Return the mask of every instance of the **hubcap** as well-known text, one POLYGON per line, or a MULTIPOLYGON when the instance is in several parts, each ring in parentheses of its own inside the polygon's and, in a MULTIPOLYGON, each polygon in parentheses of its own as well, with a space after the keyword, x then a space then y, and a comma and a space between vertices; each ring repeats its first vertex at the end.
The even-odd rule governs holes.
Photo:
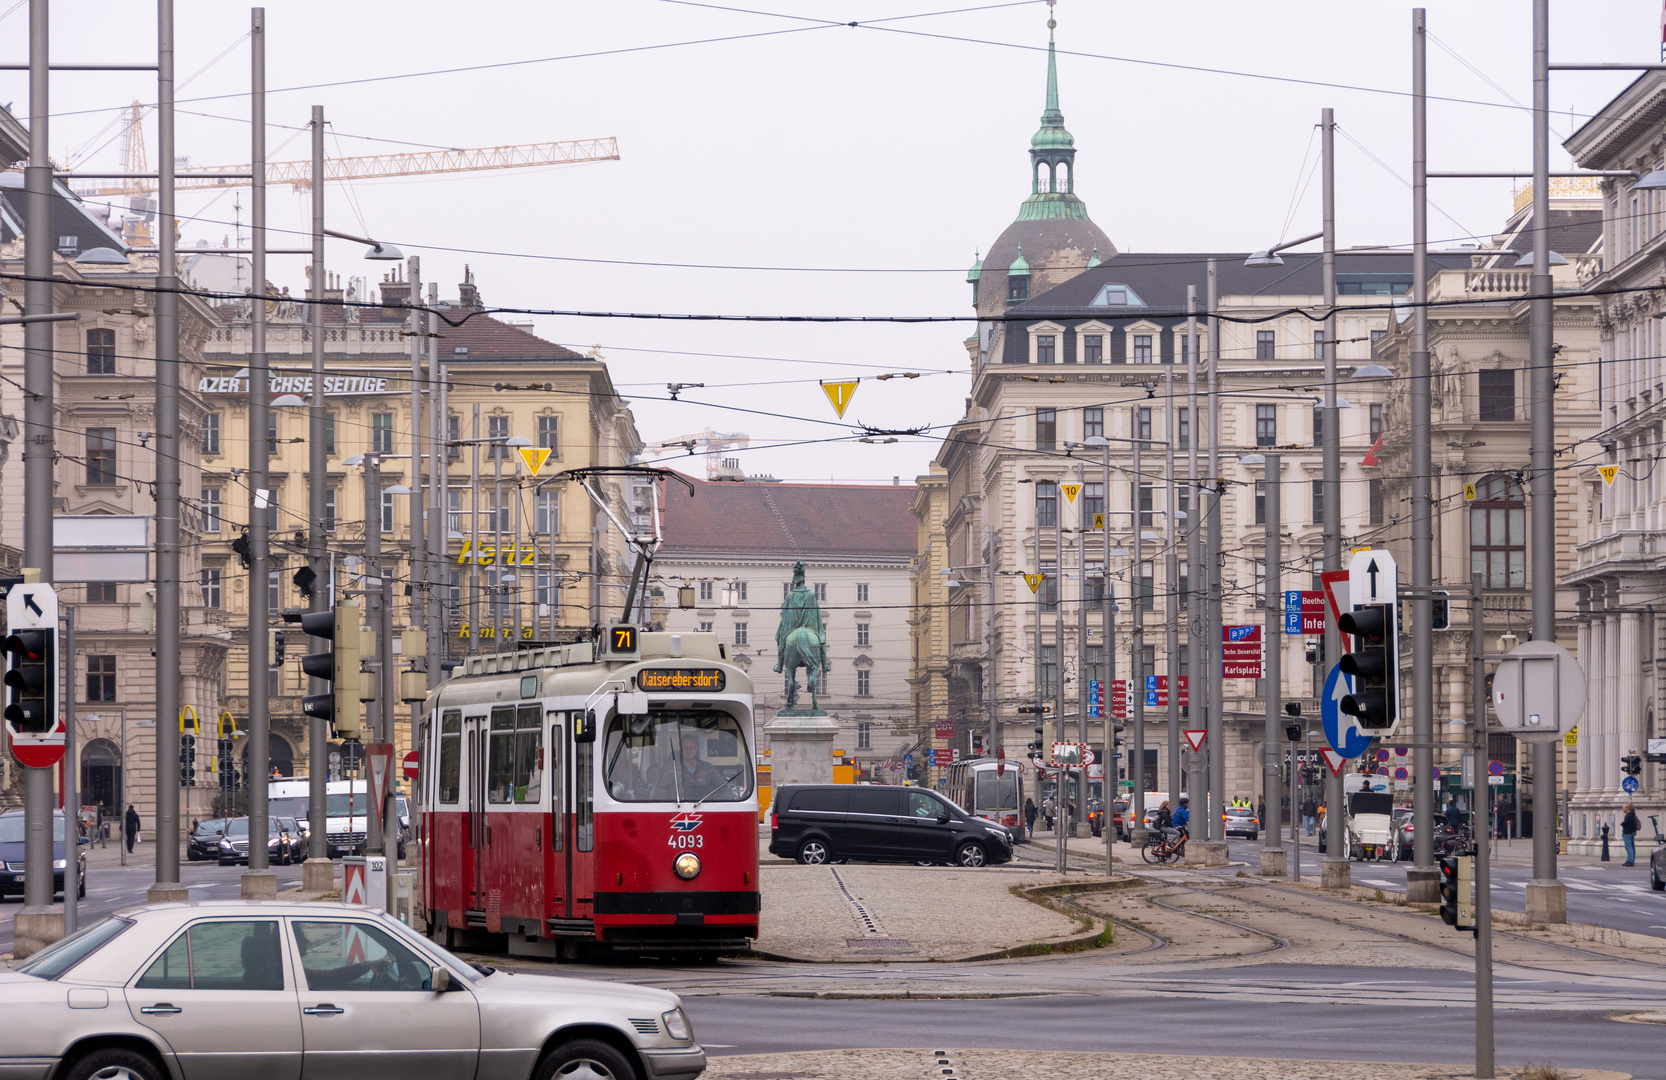
POLYGON ((803 849, 803 855, 805 863, 822 863, 826 861, 827 855, 826 850, 822 845, 815 843, 809 843, 803 849))
POLYGON ((568 1080, 615 1080, 614 1073, 603 1064, 593 1059, 581 1058, 568 1063, 560 1068, 555 1075, 568 1080))
POLYGON ((970 845, 961 851, 961 863, 965 866, 981 866, 984 861, 984 856, 981 848, 970 845))
POLYGON ((125 1066, 113 1065, 100 1070, 94 1074, 92 1080, 144 1080, 139 1075, 125 1066))

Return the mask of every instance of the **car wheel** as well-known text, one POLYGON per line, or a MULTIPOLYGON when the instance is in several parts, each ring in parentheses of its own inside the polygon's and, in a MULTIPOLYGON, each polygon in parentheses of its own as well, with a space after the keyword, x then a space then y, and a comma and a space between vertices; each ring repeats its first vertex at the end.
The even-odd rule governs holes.
POLYGON ((637 1072, 618 1049, 599 1040, 579 1039, 556 1047, 543 1058, 535 1075, 535 1080, 637 1080, 637 1072))
POLYGON ((124 1048, 106 1048, 93 1051, 79 1058, 62 1074, 63 1080, 162 1080, 162 1074, 153 1061, 143 1054, 124 1048))
POLYGON ((218 865, 222 867, 229 866, 235 864, 231 861, 229 861, 224 858, 220 858, 218 861, 218 865))
POLYGON ((811 865, 822 865, 831 861, 831 853, 826 843, 818 839, 811 839, 803 842, 798 849, 797 860, 800 864, 811 865))
POLYGON ((1666 891, 1666 882, 1659 877, 1654 875, 1651 870, 1651 884, 1654 891, 1666 891))
POLYGON ((987 864, 987 854, 982 845, 972 841, 964 842, 957 850, 955 860, 957 865, 964 867, 981 867, 987 864))

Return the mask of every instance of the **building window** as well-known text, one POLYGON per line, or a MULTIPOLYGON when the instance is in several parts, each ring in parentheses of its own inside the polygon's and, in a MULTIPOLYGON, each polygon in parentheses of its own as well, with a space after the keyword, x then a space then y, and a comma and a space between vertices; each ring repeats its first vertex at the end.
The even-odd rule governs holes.
POLYGON ((1036 525, 1041 526, 1050 526, 1058 524, 1058 488, 1054 481, 1040 480, 1035 483, 1036 493, 1036 525))
POLYGON ((1036 412, 1036 450, 1053 451, 1056 447, 1056 410, 1052 408, 1039 408, 1036 412))
POLYGON ((1370 355, 1373 360, 1377 359, 1379 355, 1378 347, 1381 340, 1389 333, 1385 330, 1370 330, 1370 355))
POLYGON ((1323 421, 1324 411, 1322 405, 1314 405, 1312 412, 1312 442, 1315 447, 1323 446, 1323 421))
POLYGON ((1264 481, 1258 480, 1254 482, 1254 525, 1266 525, 1266 490, 1264 481))
POLYGON ((1105 512, 1105 491, 1103 481, 1085 483, 1082 494, 1083 504, 1083 519, 1084 527, 1092 527, 1095 516, 1105 512))
POLYGON ((205 455, 218 455, 221 451, 221 416, 219 412, 212 411, 205 413, 202 423, 201 453, 205 455))
POLYGON ((1154 502, 1154 484, 1150 482, 1139 482, 1135 493, 1140 528, 1148 529, 1153 527, 1155 507, 1154 502))
POLYGON ((325 448, 327 454, 336 454, 336 426, 337 414, 333 412, 326 412, 325 416, 324 431, 325 448))
POLYGON ((744 646, 748 644, 748 623, 744 622, 738 622, 734 624, 734 644, 737 646, 744 646))
POLYGON ((733 601, 737 604, 745 603, 748 599, 748 583, 745 581, 736 581, 732 582, 730 587, 733 601))
POLYGON ((1256 335, 1256 361, 1270 361, 1274 360, 1275 340, 1275 332, 1271 330, 1257 330, 1256 335))
POLYGON ((826 583, 815 583, 812 587, 819 604, 827 602, 827 588, 826 583))
POLYGON ((116 428, 92 428, 86 430, 86 485, 113 485, 117 482, 116 471, 116 428))
POLYGON ((1049 334, 1036 335, 1036 349, 1037 363, 1050 365, 1056 363, 1056 336, 1049 334))
POLYGON ((1369 524, 1379 525, 1384 523, 1385 517, 1383 483, 1380 478, 1370 478, 1368 484, 1369 524))
POLYGON ((1482 421, 1511 421, 1515 419, 1514 395, 1515 386, 1514 369, 1495 369, 1478 371, 1478 419, 1482 421))
MULTIPOLYGON (((326 531, 334 531, 337 519, 337 505, 338 489, 332 487, 326 489, 324 497, 324 517, 323 526, 326 531)), ((454 525, 452 531, 457 531, 454 525)))
POLYGON ((559 493, 554 491, 543 491, 538 494, 535 504, 535 531, 540 535, 553 537, 559 534, 560 517, 559 508, 559 493))
POLYGON ((1022 301, 1028 299, 1029 289, 1029 280, 1027 275, 1008 275, 1008 301, 1022 301))
POLYGON ((115 331, 111 329, 90 329, 86 333, 87 349, 87 373, 91 375, 115 375, 115 331))
POLYGON ((856 696, 864 698, 871 696, 871 672, 866 669, 858 669, 856 673, 856 696))
POLYGON ((460 427, 461 416, 448 414, 446 418, 445 437, 447 443, 446 456, 448 460, 455 461, 460 460, 462 448, 459 444, 461 440, 460 427))
POLYGON ((1058 690, 1058 647, 1054 645, 1043 645, 1039 659, 1038 683, 1038 696, 1045 698, 1053 698, 1058 690))
POLYGON ((700 600, 709 602, 714 600, 714 583, 710 580, 701 580, 698 584, 698 595, 700 600))
POLYGON ((1312 359, 1315 361, 1322 361, 1324 353, 1324 334, 1322 330, 1315 330, 1313 333, 1313 354, 1312 359))
POLYGON ((205 533, 219 533, 222 527, 222 489, 215 487, 202 489, 201 507, 202 513, 202 528, 205 533))
POLYGON ((869 602, 869 584, 865 583, 858 583, 856 586, 856 602, 865 604, 869 602))
POLYGON ((1505 476, 1495 474, 1484 478, 1476 484, 1477 499, 1470 504, 1470 523, 1471 573, 1483 573, 1486 587, 1496 589, 1521 589, 1525 587, 1525 503, 1522 491, 1505 476))
POLYGON ((1083 335, 1083 364, 1103 364, 1103 335, 1083 335))
POLYGON ((278 430, 278 414, 276 410, 270 410, 267 415, 266 449, 268 456, 277 454, 278 430))
MULTIPOLYGON (((1142 406, 1135 408, 1134 417, 1134 437, 1141 440, 1149 440, 1152 436, 1152 411, 1150 407, 1142 406)), ((1150 449, 1150 444, 1142 442, 1141 449, 1146 450, 1150 449)))
POLYGON ((1036 593, 1043 609, 1050 611, 1057 608, 1059 597, 1059 577, 1056 561, 1043 561, 1039 568, 1043 578, 1036 593))
POLYGON ((1324 490, 1322 480, 1312 480, 1311 485, 1311 523, 1317 525, 1323 524, 1324 490))
POLYGON ((282 590, 281 571, 272 570, 268 572, 267 597, 268 609, 270 613, 276 613, 282 610, 282 590))
MULTIPOLYGON (((859 722, 857 726, 857 749, 871 749, 871 731, 872 725, 867 722, 859 722)), ((859 676, 866 673, 862 671, 859 676)))
POLYGON ((1083 438, 1104 437, 1103 407, 1089 407, 1083 409, 1083 438))
POLYGON ((267 689, 268 697, 273 698, 280 697, 282 693, 281 681, 282 667, 272 667, 268 668, 267 689))
POLYGON ((117 585, 113 582, 92 582, 86 586, 86 603, 117 603, 117 585))
POLYGON ((1277 446, 1277 406, 1269 404, 1256 405, 1256 446, 1261 447, 1277 446))
POLYGON ((1133 335, 1133 348, 1132 363, 1139 364, 1153 364, 1152 335, 1133 335))
POLYGON ((1139 575, 1139 588, 1140 592, 1137 602, 1142 609, 1148 611, 1153 610, 1155 593, 1154 585, 1155 575, 1155 561, 1148 560, 1141 563, 1139 575))
POLYGON ((1185 450, 1190 448, 1191 436, 1191 429, 1189 407, 1179 407, 1177 411, 1177 449, 1185 450))
POLYGON ((373 453, 391 454, 393 450, 393 413, 374 413, 371 418, 372 422, 372 444, 371 448, 373 453))
POLYGON ((1382 436, 1384 431, 1383 420, 1383 404, 1371 404, 1369 408, 1369 436, 1373 443, 1382 436))
POLYGON ((702 621, 698 623, 699 632, 705 633, 709 633, 713 632, 713 622, 709 621, 702 621))
POLYGON ((394 517, 395 495, 385 491, 380 494, 380 532, 385 533, 390 533, 394 531, 394 517))
POLYGON ((870 624, 864 622, 856 624, 856 645, 860 647, 865 647, 870 645, 870 624))
POLYGON ((537 446, 551 449, 553 457, 559 457, 559 416, 539 416, 537 420, 537 446))
POLYGON ((269 533, 275 533, 279 527, 279 512, 280 502, 278 493, 274 488, 267 497, 265 510, 266 524, 269 533))
POLYGON ((87 658, 86 701, 91 702, 108 702, 116 700, 116 656, 112 654, 107 655, 89 654, 87 658))
POLYGON ((204 568, 200 573, 202 607, 218 609, 223 606, 223 583, 222 579, 223 571, 219 569, 204 568))

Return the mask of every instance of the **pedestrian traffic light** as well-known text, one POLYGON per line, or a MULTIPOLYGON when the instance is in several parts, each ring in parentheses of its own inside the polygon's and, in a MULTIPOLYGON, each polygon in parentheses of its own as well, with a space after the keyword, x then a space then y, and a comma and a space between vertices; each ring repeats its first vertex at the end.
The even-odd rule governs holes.
POLYGON ((57 629, 53 627, 20 627, 4 639, 3 645, 7 658, 7 670, 3 680, 10 693, 3 717, 15 735, 48 734, 55 727, 57 708, 57 629))
POLYGON ((1440 859, 1441 918, 1448 925, 1458 929, 1475 932, 1475 923, 1473 887, 1473 856, 1445 856, 1440 859))
POLYGON ((1642 758, 1636 754, 1625 755, 1621 757, 1623 772, 1629 776, 1637 776, 1641 774, 1642 770, 1642 758))
POLYGON ((1354 679, 1353 691, 1341 699, 1340 710, 1357 718, 1362 729, 1385 731, 1393 727, 1397 719, 1397 640, 1393 604, 1357 605, 1338 619, 1338 629, 1354 638, 1355 649, 1341 657, 1340 670, 1354 679))
POLYGON ((195 763, 195 734, 183 734, 180 738, 180 771, 181 787, 194 787, 195 763))
POLYGON ((299 622, 307 635, 329 641, 332 646, 324 652, 305 655, 302 660, 303 671, 309 676, 331 682, 330 692, 303 697, 302 710, 304 715, 323 718, 332 723, 336 737, 346 740, 355 740, 361 737, 360 610, 356 601, 342 600, 331 610, 317 612, 285 613, 285 621, 299 622))
POLYGON ((1032 754, 1039 755, 1044 747, 1045 729, 1043 725, 1038 724, 1034 727, 1035 739, 1027 745, 1032 754))

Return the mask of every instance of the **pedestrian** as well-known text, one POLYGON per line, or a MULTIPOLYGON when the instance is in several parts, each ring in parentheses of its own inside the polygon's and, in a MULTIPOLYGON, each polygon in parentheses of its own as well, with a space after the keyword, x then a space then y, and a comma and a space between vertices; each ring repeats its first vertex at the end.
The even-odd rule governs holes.
POLYGON ((1036 806, 1032 798, 1026 797, 1024 807, 1024 815, 1027 831, 1032 837, 1034 834, 1034 827, 1038 811, 1036 806))
POLYGON ((1635 866, 1635 855, 1636 835, 1640 828, 1640 821, 1635 812, 1634 804, 1628 802, 1623 806, 1624 814, 1621 825, 1621 833, 1626 855, 1626 860, 1623 865, 1628 867, 1635 866))
POLYGON ((1319 809, 1314 799, 1310 793, 1305 799, 1302 806, 1302 811, 1306 835, 1312 837, 1315 831, 1315 820, 1319 809))
POLYGON ((134 806, 130 803, 124 817, 124 832, 127 852, 132 852, 141 827, 140 818, 134 806))
POLYGON ((1263 827, 1267 827, 1266 810, 1265 798, 1264 797, 1259 800, 1256 810, 1256 817, 1263 827))

